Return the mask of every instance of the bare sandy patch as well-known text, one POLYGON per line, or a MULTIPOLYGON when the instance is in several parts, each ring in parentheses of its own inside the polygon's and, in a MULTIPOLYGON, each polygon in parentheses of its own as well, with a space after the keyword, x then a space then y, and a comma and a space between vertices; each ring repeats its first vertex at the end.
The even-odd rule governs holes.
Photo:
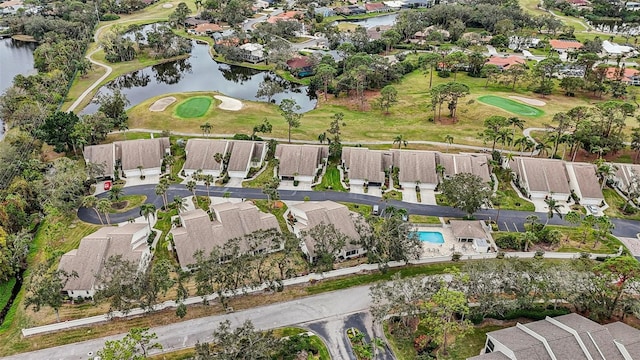
POLYGON ((155 112, 160 112, 164 111, 167 107, 176 101, 176 97, 164 97, 154 102, 149 108, 150 111, 155 112))
POLYGON ((173 4, 167 3, 169 4, 164 4, 162 7, 166 9, 172 8, 173 6, 173 4))
POLYGON ((238 111, 242 109, 243 105, 243 103, 239 100, 232 98, 224 96, 218 95, 216 95, 213 97, 221 101, 221 103, 218 107, 223 110, 234 111, 238 111))
POLYGON ((546 104, 546 102, 540 100, 529 98, 517 96, 509 96, 509 98, 517 100, 529 105, 538 106, 545 106, 546 104))

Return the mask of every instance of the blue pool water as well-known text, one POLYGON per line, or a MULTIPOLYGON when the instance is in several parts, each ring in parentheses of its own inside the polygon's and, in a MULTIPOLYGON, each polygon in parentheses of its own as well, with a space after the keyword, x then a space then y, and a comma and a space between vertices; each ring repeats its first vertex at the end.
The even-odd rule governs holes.
POLYGON ((443 234, 439 232, 421 231, 416 231, 417 236, 420 241, 425 242, 436 244, 442 244, 444 243, 444 239, 442 235, 443 234))

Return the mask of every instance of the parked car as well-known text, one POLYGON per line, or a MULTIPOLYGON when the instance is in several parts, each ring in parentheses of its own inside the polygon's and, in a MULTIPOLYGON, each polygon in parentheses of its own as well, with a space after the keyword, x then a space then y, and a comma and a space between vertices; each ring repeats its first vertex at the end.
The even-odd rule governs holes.
POLYGON ((372 215, 378 216, 379 214, 379 205, 373 205, 372 215))
POLYGON ((600 210, 597 206, 593 205, 588 205, 587 208, 590 212, 591 214, 596 215, 598 214, 600 210))

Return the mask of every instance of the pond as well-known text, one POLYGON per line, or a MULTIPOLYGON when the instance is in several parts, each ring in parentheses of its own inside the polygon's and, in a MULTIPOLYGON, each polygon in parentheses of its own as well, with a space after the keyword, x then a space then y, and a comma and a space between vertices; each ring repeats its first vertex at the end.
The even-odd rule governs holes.
MULTIPOLYGON (((314 94, 308 94, 308 88, 285 80, 272 73, 218 63, 210 58, 208 45, 194 43, 190 58, 161 64, 120 76, 100 89, 100 92, 108 92, 114 89, 119 89, 128 99, 133 107, 147 99, 169 93, 174 93, 200 91, 217 91, 225 95, 238 99, 256 101, 267 101, 263 98, 259 100, 256 95, 260 83, 267 77, 279 82, 285 91, 272 97, 277 103, 286 98, 294 99, 301 107, 302 112, 311 111, 315 106, 317 101, 314 94)), ((92 113, 97 111, 98 105, 92 102, 81 113, 92 113)))
MULTIPOLYGON (((0 39, 0 94, 2 94, 12 85, 14 77, 18 74, 28 75, 36 73, 33 64, 33 53, 37 45, 36 43, 18 41, 8 38, 4 39, 0 39)), ((4 124, 0 118, 0 140, 3 136, 4 130, 4 124)))

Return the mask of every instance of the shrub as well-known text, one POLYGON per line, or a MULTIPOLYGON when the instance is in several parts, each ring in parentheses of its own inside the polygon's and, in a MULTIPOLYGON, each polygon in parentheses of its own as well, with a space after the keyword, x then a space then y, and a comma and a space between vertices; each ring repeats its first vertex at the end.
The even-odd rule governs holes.
POLYGON ((108 14, 102 14, 104 15, 100 16, 100 21, 112 21, 120 19, 120 18, 121 17, 116 14, 110 13, 106 13, 108 14))
POLYGON ((521 243, 519 237, 514 233, 508 233, 495 238, 495 242, 498 247, 502 249, 506 249, 521 250, 521 243))
POLYGON ((310 197, 309 196, 305 196, 303 199, 305 202, 310 201, 310 197))
POLYGON ((441 70, 437 72, 437 75, 442 78, 447 78, 451 76, 451 71, 449 70, 441 70))
POLYGON ((222 180, 222 184, 225 184, 229 182, 230 178, 228 174, 229 173, 225 173, 225 174, 222 180))
POLYGON ((499 251, 496 256, 497 259, 504 259, 505 257, 505 252, 501 251, 499 251))
POLYGON ((540 250, 536 251, 536 252, 534 256, 535 259, 542 259, 544 256, 545 252, 541 250, 540 250))
POLYGON ((252 140, 250 136, 245 134, 237 133, 239 134, 235 134, 233 137, 234 140, 252 140))
POLYGON ((386 191, 387 190, 387 186, 386 185, 382 185, 381 188, 382 191, 386 191))
POLYGON ((462 259, 462 254, 459 252, 455 252, 452 254, 452 258, 451 260, 455 262, 460 261, 461 257, 462 259))
POLYGON ((294 186, 298 186, 299 184, 299 180, 294 180, 293 183, 294 186))

